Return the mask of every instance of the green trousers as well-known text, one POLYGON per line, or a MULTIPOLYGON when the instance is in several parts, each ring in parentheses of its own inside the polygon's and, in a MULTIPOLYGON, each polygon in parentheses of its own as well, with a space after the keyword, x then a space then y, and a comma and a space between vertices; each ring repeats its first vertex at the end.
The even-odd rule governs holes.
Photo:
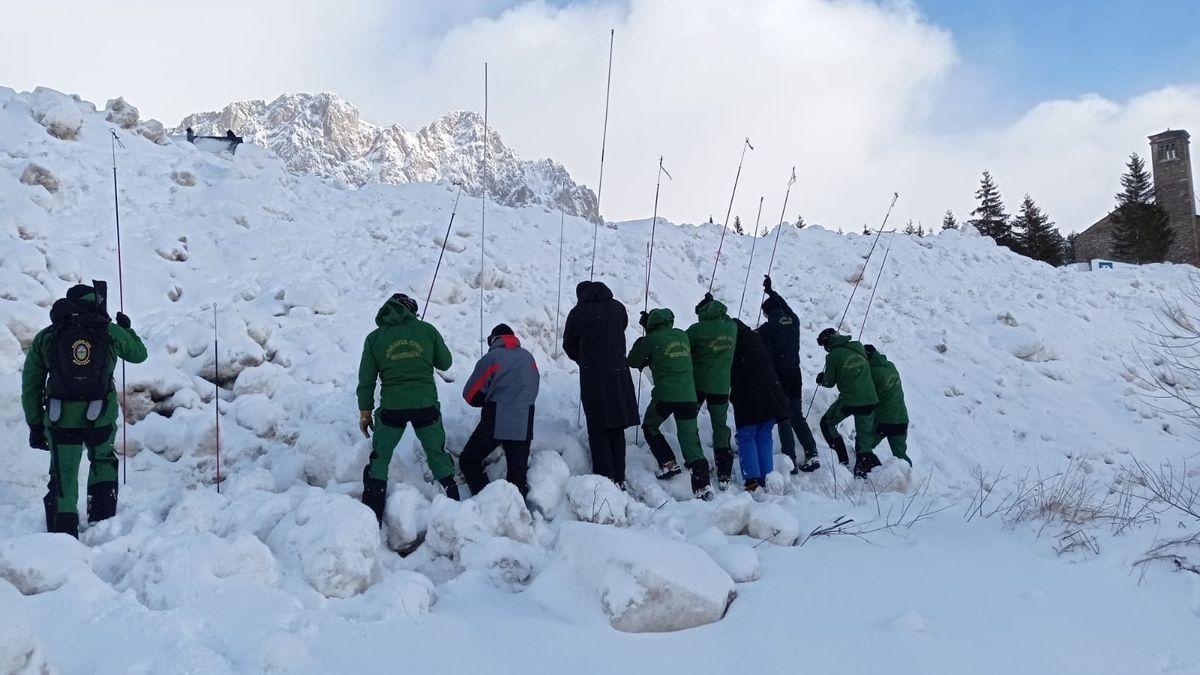
POLYGON ((880 444, 886 438, 893 456, 907 462, 911 467, 912 461, 907 455, 907 424, 876 424, 871 436, 871 442, 870 446, 872 450, 880 444))
POLYGON ((372 441, 372 450, 366 474, 369 478, 386 481, 388 476, 388 468, 395 449, 402 438, 408 425, 412 425, 415 433, 424 450, 429 468, 435 481, 452 476, 454 472, 453 459, 445 449, 446 438, 439 410, 434 408, 398 411, 377 409, 374 416, 375 431, 372 441))
POLYGON ((52 502, 56 513, 78 513, 78 475, 85 446, 89 463, 88 487, 101 483, 115 483, 118 479, 118 463, 114 447, 116 429, 114 425, 91 429, 46 429, 50 453, 50 465, 47 501, 48 507, 52 502))
POLYGON ((647 406, 642 427, 643 433, 652 452, 661 466, 675 459, 674 455, 662 434, 660 428, 668 417, 674 417, 679 441, 685 464, 695 461, 706 461, 703 452, 699 437, 697 421, 698 407, 697 403, 683 403, 661 402, 652 398, 647 406))
POLYGON ((875 445, 874 436, 875 423, 874 418, 874 406, 860 407, 847 407, 840 397, 830 407, 820 420, 820 429, 825 440, 836 453, 840 462, 844 463, 848 461, 845 444, 837 428, 838 424, 853 415, 856 434, 855 443, 855 454, 870 453, 875 445))
POLYGON ((728 394, 721 395, 702 392, 697 392, 697 400, 703 405, 707 407, 712 427, 712 439, 714 451, 731 449, 732 433, 728 424, 729 402, 728 394))

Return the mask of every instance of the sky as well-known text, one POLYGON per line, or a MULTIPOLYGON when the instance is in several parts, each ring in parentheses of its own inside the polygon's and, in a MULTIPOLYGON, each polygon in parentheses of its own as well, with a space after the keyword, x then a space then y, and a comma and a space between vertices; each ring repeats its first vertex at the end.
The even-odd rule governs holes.
POLYGON ((482 109, 483 62, 489 62, 490 120, 505 142, 527 158, 550 157, 566 165, 576 180, 595 187, 599 169, 609 31, 615 29, 612 94, 602 210, 613 221, 649 217, 659 154, 675 178, 664 189, 659 212, 677 223, 724 219, 744 137, 751 139, 732 212, 751 222, 760 196, 765 197, 764 226, 777 222, 792 165, 799 176, 785 218, 853 230, 880 221, 894 191, 901 195, 892 218, 936 226, 946 208, 967 219, 982 170, 991 170, 1011 211, 1028 192, 1066 232, 1085 228, 1110 209, 1126 156, 1146 152, 1146 136, 1169 127, 1200 131, 1200 3, 1192 0, 989 0, 737 0, 532 0, 396 1, 214 0, 187 8, 162 0, 48 2, 10 2, 0 29, 0 85, 26 90, 45 85, 97 102, 122 95, 148 116, 173 124, 190 112, 218 109, 231 101, 302 91, 333 91, 359 107, 366 121, 417 128, 455 108, 482 109))

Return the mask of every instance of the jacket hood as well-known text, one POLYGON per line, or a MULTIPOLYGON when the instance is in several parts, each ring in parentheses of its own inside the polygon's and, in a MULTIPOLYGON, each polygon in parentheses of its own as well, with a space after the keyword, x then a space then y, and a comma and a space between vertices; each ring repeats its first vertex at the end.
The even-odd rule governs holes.
POLYGON ((614 297, 612 292, 606 285, 601 282, 584 281, 579 284, 576 290, 577 298, 579 302, 590 302, 610 300, 614 297))
POLYGON ((710 300, 698 308, 697 315, 700 320, 715 320, 724 318, 728 318, 728 310, 726 305, 717 300, 710 300))
POLYGON ((68 298, 62 298, 54 302, 49 313, 52 325, 69 321, 76 323, 90 323, 97 324, 110 322, 110 317, 95 305, 95 295, 89 295, 80 299, 68 298))
POLYGON ((379 310, 375 318, 376 324, 381 327, 398 325, 408 320, 416 318, 415 314, 411 311, 395 298, 389 298, 379 310))
POLYGON ((851 340, 850 336, 842 334, 838 334, 831 337, 827 346, 827 351, 832 351, 832 349, 839 347, 843 347, 862 355, 865 359, 866 353, 864 346, 859 342, 851 340))
POLYGON ((784 304, 778 297, 772 296, 768 296, 766 300, 762 304, 762 308, 765 314, 769 317, 773 317, 783 312, 784 304))
POLYGON ((875 350, 865 351, 868 363, 874 367, 883 366, 889 364, 889 361, 885 355, 875 350))
POLYGON ((648 333, 656 330, 671 328, 673 327, 675 317, 672 311, 666 308, 659 308, 650 311, 648 317, 646 324, 646 329, 648 333))

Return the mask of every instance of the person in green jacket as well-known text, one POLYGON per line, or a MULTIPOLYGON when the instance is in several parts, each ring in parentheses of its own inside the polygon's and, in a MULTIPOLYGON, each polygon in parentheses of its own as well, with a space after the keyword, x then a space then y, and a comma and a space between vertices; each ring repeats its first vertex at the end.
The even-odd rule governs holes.
POLYGON ((381 523, 386 498, 388 467, 396 447, 410 423, 424 450, 433 479, 440 483, 448 497, 457 500, 459 496, 452 458, 445 449, 445 438, 433 369, 446 370, 453 364, 451 354, 437 329, 418 318, 416 300, 398 292, 387 300, 377 313, 375 320, 378 327, 366 336, 359 368, 357 394, 360 430, 368 439, 375 430, 370 458, 363 472, 363 503, 371 508, 381 523), (375 408, 375 392, 377 380, 380 384, 380 405, 375 408))
POLYGON ((838 389, 838 397, 820 420, 820 429, 825 440, 836 453, 841 464, 848 465, 849 461, 845 444, 837 429, 837 424, 853 415, 856 432, 855 445, 856 460, 853 474, 858 478, 866 478, 870 471, 881 464, 873 452, 874 412, 879 400, 874 385, 863 345, 846 335, 839 334, 834 328, 827 328, 818 335, 817 343, 827 351, 824 371, 817 376, 816 382, 820 386, 838 389))
POLYGON ((699 405, 707 406, 712 428, 713 449, 717 468, 718 484, 723 487, 731 481, 734 456, 731 445, 731 433, 728 423, 730 382, 737 332, 737 326, 728 315, 726 306, 712 297, 711 293, 707 293, 694 310, 699 320, 686 330, 690 342, 697 401, 699 405))
POLYGON ((119 358, 134 364, 146 361, 148 351, 125 314, 118 312, 113 324, 106 311, 106 285, 95 281, 93 286, 79 284, 68 290, 66 297, 55 302, 50 312, 51 325, 37 333, 26 356, 22 373, 22 406, 30 434, 30 447, 50 451, 48 491, 43 500, 48 531, 78 536, 78 471, 85 446, 89 463, 87 486, 87 517, 91 524, 115 516, 118 492, 118 465, 114 445, 119 407, 113 375, 119 358))
POLYGON ((668 417, 674 417, 679 441, 686 465, 690 469, 693 492, 699 499, 711 499, 713 495, 710 485, 709 468, 700 443, 696 419, 698 415, 690 342, 686 333, 673 327, 674 315, 669 309, 661 308, 642 313, 640 322, 647 332, 633 344, 627 358, 630 367, 640 370, 650 367, 653 385, 642 428, 649 447, 659 466, 657 478, 668 479, 681 473, 673 451, 659 429, 668 417))
POLYGON ((907 453, 907 433, 909 420, 901 380, 895 365, 872 344, 864 347, 873 382, 879 401, 874 413, 875 424, 871 446, 872 450, 886 438, 893 456, 906 462, 911 466, 912 462, 907 453))

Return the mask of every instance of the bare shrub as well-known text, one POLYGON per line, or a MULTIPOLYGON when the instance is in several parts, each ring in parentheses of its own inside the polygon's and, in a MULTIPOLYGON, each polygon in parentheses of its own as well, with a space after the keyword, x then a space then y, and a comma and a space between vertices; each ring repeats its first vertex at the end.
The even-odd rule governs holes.
POLYGON ((1134 350, 1140 367, 1130 367, 1134 381, 1142 391, 1142 397, 1155 409, 1176 417, 1195 429, 1200 429, 1200 274, 1193 274, 1190 279, 1190 286, 1181 290, 1182 299, 1170 300, 1164 299, 1156 315, 1155 325, 1142 326, 1146 333, 1145 350, 1134 350))

